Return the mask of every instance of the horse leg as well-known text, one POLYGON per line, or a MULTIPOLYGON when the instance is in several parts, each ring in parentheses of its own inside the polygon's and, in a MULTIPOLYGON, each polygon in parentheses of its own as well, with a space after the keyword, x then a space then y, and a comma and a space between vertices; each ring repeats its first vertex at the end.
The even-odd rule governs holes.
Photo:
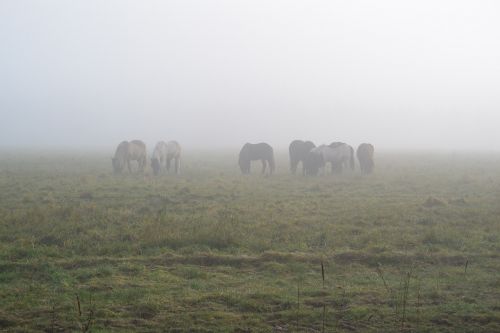
POLYGON ((180 174, 180 159, 178 156, 175 160, 175 172, 176 174, 180 174))
POLYGON ((266 169, 266 162, 265 160, 261 160, 262 164, 262 174, 264 174, 266 169))
POLYGON ((168 173, 170 171, 171 159, 172 158, 168 157, 166 159, 166 169, 168 173))
POLYGON ((132 173, 130 162, 130 159, 127 159, 127 166, 129 173, 132 173))

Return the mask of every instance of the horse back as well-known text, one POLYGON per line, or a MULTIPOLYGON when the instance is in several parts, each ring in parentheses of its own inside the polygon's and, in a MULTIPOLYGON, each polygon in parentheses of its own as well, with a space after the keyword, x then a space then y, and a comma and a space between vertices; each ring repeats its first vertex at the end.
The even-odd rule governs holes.
POLYGON ((179 157, 181 153, 181 148, 180 144, 176 141, 174 140, 170 140, 166 145, 166 151, 168 156, 177 157, 179 157))
POLYGON ((274 154, 273 149, 269 144, 265 143, 259 143, 252 146, 252 159, 256 160, 259 159, 263 159, 268 160, 273 159, 274 154))
POLYGON ((247 162, 255 160, 274 160, 274 153, 273 149, 269 144, 265 143, 259 143, 255 144, 247 143, 241 149, 239 157, 241 162, 247 162))
POLYGON ((145 143, 139 140, 134 140, 129 143, 128 148, 128 158, 131 160, 135 160, 144 159, 146 156, 146 147, 145 143))

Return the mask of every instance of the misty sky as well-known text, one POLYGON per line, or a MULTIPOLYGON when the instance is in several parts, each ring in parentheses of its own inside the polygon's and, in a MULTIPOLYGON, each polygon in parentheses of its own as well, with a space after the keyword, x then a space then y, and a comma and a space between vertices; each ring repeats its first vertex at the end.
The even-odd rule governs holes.
POLYGON ((0 147, 114 146, 124 139, 143 139, 151 146, 158 140, 176 139, 188 147, 208 147, 239 146, 244 143, 265 141, 276 147, 285 147, 293 138, 311 139, 317 144, 340 140, 356 145, 362 142, 372 142, 378 147, 393 148, 500 149, 500 1, 352 1, 254 1, 228 1, 189 0, 167 1, 83 0, 38 1, 0 0, 0 147))

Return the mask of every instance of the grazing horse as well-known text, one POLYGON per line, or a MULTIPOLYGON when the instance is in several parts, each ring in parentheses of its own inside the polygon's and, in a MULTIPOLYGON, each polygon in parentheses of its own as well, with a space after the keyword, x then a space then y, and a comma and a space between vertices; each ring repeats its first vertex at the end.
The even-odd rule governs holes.
POLYGON ((354 171, 355 165, 354 150, 352 146, 342 142, 333 142, 328 146, 335 150, 337 156, 335 159, 339 162, 332 162, 332 171, 341 173, 344 166, 349 167, 354 171))
POLYGON ((305 161, 309 152, 315 147, 314 143, 310 141, 295 140, 291 142, 289 147, 290 165, 291 170, 292 174, 295 174, 299 163, 302 162, 302 172, 304 176, 306 172, 305 161))
POLYGON ((251 161, 257 160, 261 160, 262 164, 262 174, 264 174, 266 169, 266 163, 269 164, 269 173, 272 174, 275 169, 275 161, 274 157, 273 148, 269 144, 265 143, 258 143, 256 144, 246 143, 242 148, 239 154, 239 165, 241 170, 244 175, 250 173, 250 169, 251 161))
POLYGON ((167 173, 170 169, 171 161, 174 160, 174 170, 176 174, 180 174, 180 163, 181 147, 177 141, 170 141, 166 144, 164 141, 160 141, 156 144, 151 160, 151 164, 154 174, 157 175, 160 173, 162 168, 165 167, 167 173))
POLYGON ((358 148, 356 153, 360 166, 361 172, 365 174, 369 174, 373 172, 374 166, 374 157, 373 159, 374 151, 374 146, 368 143, 362 143, 358 148))
POLYGON ((349 163, 351 169, 354 169, 354 153, 352 147, 344 143, 334 143, 333 146, 322 145, 312 149, 309 153, 306 162, 306 173, 310 175, 316 175, 321 167, 325 171, 326 164, 330 163, 332 172, 336 172, 341 173, 344 165, 345 164, 349 163))
POLYGON ((317 149, 318 148, 314 148, 308 152, 303 162, 304 171, 305 175, 310 176, 316 176, 321 168, 324 168, 325 164, 321 150, 317 149))
POLYGON ((112 159, 112 163, 113 167, 115 173, 121 173, 125 165, 130 173, 132 172, 130 162, 134 160, 138 162, 138 170, 143 172, 146 165, 146 146, 143 141, 137 140, 133 140, 129 142, 124 141, 119 144, 112 159))

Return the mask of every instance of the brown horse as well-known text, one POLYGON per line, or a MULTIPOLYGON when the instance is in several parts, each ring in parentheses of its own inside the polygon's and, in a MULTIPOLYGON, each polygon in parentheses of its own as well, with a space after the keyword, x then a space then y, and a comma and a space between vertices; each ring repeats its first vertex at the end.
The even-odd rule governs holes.
POLYGON ((306 172, 305 165, 305 161, 309 152, 315 147, 314 143, 310 141, 295 140, 291 142, 289 147, 290 167, 292 174, 295 174, 299 163, 302 162, 302 172, 304 176, 306 172))

